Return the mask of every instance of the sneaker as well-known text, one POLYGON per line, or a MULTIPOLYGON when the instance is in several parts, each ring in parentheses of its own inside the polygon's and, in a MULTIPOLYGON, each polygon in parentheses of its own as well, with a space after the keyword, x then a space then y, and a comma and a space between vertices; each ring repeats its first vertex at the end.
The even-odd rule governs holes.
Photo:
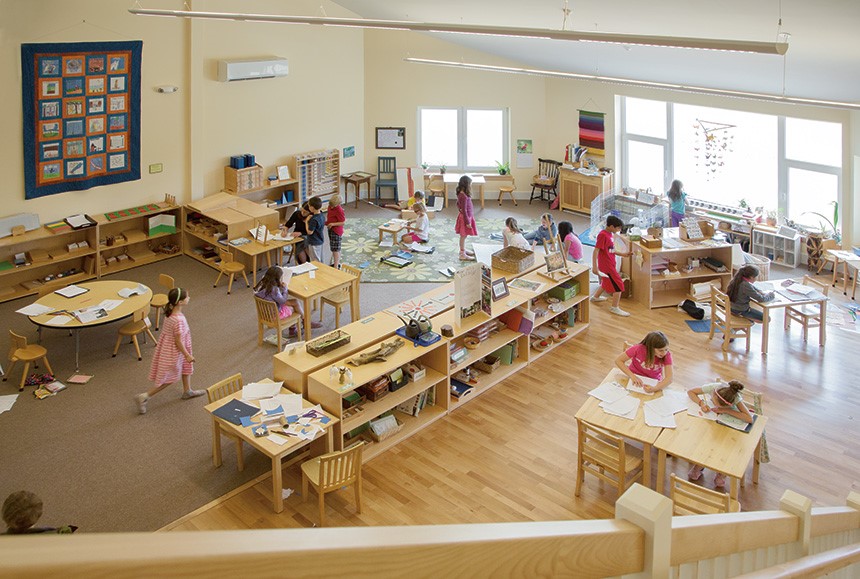
POLYGON ((137 404, 138 410, 140 415, 146 414, 147 410, 147 406, 148 396, 146 393, 142 393, 135 396, 135 400, 137 404))
POLYGON ((603 296, 597 297, 593 296, 589 299, 593 302, 600 302, 607 301, 608 297, 601 295, 603 296))
POLYGON ((720 473, 716 474, 714 481, 714 483, 716 487, 725 487, 726 485, 726 479, 725 475, 724 475, 720 473))
POLYGON ((183 392, 181 399, 186 400, 202 396, 206 393, 204 390, 192 390, 194 389, 183 392))
POLYGON ((631 315, 627 312, 623 310, 618 307, 610 307, 609 309, 610 313, 620 316, 625 317, 627 317, 631 315))
POLYGON ((475 252, 471 250, 467 249, 466 248, 465 253, 470 256, 475 256, 475 252))
POLYGON ((698 465, 691 467, 688 473, 688 479, 692 481, 696 481, 700 479, 703 471, 703 467, 698 465))

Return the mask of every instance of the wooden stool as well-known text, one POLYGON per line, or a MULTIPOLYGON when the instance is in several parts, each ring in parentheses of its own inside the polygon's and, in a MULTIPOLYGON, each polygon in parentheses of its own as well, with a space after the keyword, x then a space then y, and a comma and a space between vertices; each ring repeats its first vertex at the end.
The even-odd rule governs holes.
POLYGON ((157 341, 150 329, 150 324, 149 317, 150 305, 146 306, 134 313, 132 321, 125 324, 119 328, 116 342, 112 357, 116 357, 122 341, 123 337, 130 337, 137 353, 138 361, 142 361, 142 357, 139 344, 137 337, 139 334, 146 333, 153 341, 157 346, 157 341))
POLYGON ((235 261, 232 254, 228 249, 218 248, 221 259, 219 266, 219 274, 212 288, 217 287, 218 283, 223 275, 228 275, 228 296, 231 292, 232 288, 232 284, 236 275, 241 273, 246 283, 246 286, 250 288, 250 284, 245 271, 245 264, 235 261))
POLYGON ((46 348, 39 345, 28 345, 26 337, 19 335, 10 330, 11 346, 9 354, 9 359, 11 363, 9 369, 3 376, 3 381, 6 381, 9 373, 18 361, 23 361, 25 364, 19 387, 19 391, 23 390, 25 382, 31 362, 43 361, 49 373, 53 375, 53 371, 48 361, 46 348))
MULTIPOLYGON (((150 302, 150 306, 155 310, 155 328, 158 332, 160 320, 161 309, 167 305, 168 301, 168 295, 159 293, 160 294, 154 294, 150 302)), ((165 274, 159 274, 159 285, 165 287, 168 291, 175 288, 175 281, 173 277, 165 274)))
POLYGON ((502 198, 503 194, 508 193, 515 206, 517 206, 517 202, 514 197, 513 193, 515 189, 515 179, 512 177, 510 185, 503 185, 499 187, 499 195, 498 202, 501 207, 502 203, 502 198))

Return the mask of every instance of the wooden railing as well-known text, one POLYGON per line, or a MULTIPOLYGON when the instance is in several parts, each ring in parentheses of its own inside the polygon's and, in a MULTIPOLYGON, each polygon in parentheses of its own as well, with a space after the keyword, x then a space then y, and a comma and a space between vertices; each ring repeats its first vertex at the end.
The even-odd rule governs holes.
POLYGON ((797 569, 836 569, 853 563, 860 537, 860 493, 849 494, 847 507, 811 508, 810 500, 787 490, 777 511, 671 517, 671 500, 636 484, 616 502, 616 520, 596 520, 493 524, 167 533, 91 534, 4 537, 0 542, 0 577, 62 577, 219 576, 235 575, 318 577, 421 577, 425 576, 496 577, 572 576, 581 577, 732 577, 796 562, 797 569))

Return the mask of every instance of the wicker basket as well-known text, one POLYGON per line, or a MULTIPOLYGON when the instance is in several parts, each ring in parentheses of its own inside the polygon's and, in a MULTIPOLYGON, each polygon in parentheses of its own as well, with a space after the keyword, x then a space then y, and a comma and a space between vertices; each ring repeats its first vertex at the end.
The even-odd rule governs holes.
POLYGON ((482 359, 473 363, 472 366, 478 370, 488 374, 492 373, 495 370, 500 366, 501 362, 500 358, 492 355, 488 355, 482 359))
MULTIPOLYGON (((767 281, 769 278, 769 271, 771 260, 767 257, 751 254, 744 252, 742 258, 743 256, 744 265, 748 264, 755 265, 759 270, 758 281, 767 281)), ((733 267, 733 276, 737 271, 739 267, 733 267)))
POLYGON ((306 351, 313 356, 318 357, 330 351, 340 347, 350 342, 351 338, 349 334, 340 330, 336 331, 323 336, 311 342, 306 345, 306 351))
POLYGON ((377 435, 371 427, 366 431, 374 442, 380 442, 398 433, 403 428, 403 424, 400 420, 395 417, 397 423, 397 427, 390 430, 386 432, 381 435, 377 435))
POLYGON ((504 271, 512 273, 521 273, 533 266, 535 259, 533 252, 510 246, 492 254, 492 267, 504 271))

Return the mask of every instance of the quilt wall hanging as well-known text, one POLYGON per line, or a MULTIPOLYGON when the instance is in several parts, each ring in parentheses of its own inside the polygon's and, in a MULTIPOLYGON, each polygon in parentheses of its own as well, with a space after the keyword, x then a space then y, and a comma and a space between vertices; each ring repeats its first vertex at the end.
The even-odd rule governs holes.
POLYGON ((579 130, 580 146, 588 149, 589 156, 594 156, 605 157, 605 113, 587 111, 583 110, 579 110, 579 130))
POLYGON ((26 199, 140 179, 140 82, 142 41, 115 42, 42 43, 21 45, 23 124, 23 146, 26 199))

